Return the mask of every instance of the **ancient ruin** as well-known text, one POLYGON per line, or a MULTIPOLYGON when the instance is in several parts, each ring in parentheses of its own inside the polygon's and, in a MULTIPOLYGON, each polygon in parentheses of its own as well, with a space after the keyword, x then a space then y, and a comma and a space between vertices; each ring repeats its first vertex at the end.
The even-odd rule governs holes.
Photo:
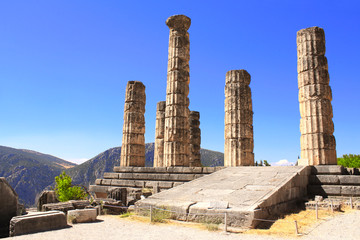
POLYGON ((333 114, 331 102, 332 98, 331 89, 329 85, 329 79, 327 59, 324 55, 325 53, 325 37, 324 30, 318 27, 310 27, 312 28, 303 29, 297 32, 298 77, 300 112, 301 118, 300 122, 301 140, 301 158, 299 161, 299 165, 312 165, 337 164, 336 149, 335 139, 333 135, 334 129, 334 125, 332 120, 333 114))
POLYGON ((190 135, 190 142, 189 140, 190 145, 189 166, 192 167, 200 167, 202 166, 201 161, 200 149, 201 141, 201 131, 199 125, 200 127, 200 113, 196 111, 190 111, 189 117, 190 135))
POLYGON ((156 167, 163 167, 164 165, 163 159, 164 149, 164 139, 165 119, 165 111, 166 103, 165 101, 161 101, 157 103, 156 121, 155 136, 154 157, 154 161, 153 166, 156 167))
POLYGON ((249 86, 251 78, 249 73, 245 70, 231 70, 226 73, 225 98, 225 133, 224 166, 254 166, 254 155, 253 150, 254 146, 253 139, 253 116, 251 94, 251 90, 249 86))
POLYGON ((142 82, 138 81, 129 81, 126 87, 126 91, 124 111, 124 118, 123 133, 121 153, 121 157, 120 166, 130 166, 145 167, 145 140, 144 136, 145 130, 145 116, 144 118, 146 97, 145 92, 145 87, 142 82))
POLYGON ((189 101, 188 97, 189 91, 189 61, 190 57, 189 50, 190 45, 189 40, 189 35, 187 31, 189 29, 191 22, 190 18, 183 15, 175 15, 168 18, 166 23, 170 30, 168 57, 167 88, 166 102, 165 119, 164 150, 164 166, 189 166, 189 125, 188 121, 189 113, 189 101))

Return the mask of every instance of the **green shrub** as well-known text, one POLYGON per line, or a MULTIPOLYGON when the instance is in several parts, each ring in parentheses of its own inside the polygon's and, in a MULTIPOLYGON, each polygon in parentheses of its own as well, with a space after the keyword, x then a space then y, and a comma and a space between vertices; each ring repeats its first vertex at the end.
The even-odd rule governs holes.
POLYGON ((59 176, 55 177, 55 181, 56 183, 55 188, 55 192, 59 201, 63 202, 71 200, 79 200, 86 199, 87 195, 85 191, 81 187, 72 185, 72 180, 70 176, 69 176, 63 171, 59 176))
POLYGON ((360 155, 350 154, 346 154, 341 157, 343 158, 338 158, 337 160, 337 164, 345 167, 354 168, 360 168, 360 155))

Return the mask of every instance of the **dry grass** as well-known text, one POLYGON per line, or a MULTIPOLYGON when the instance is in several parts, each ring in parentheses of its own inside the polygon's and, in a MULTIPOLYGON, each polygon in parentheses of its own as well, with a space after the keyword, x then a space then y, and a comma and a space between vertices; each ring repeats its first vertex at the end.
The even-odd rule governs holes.
POLYGON ((282 219, 277 220, 269 229, 251 229, 245 232, 247 233, 252 234, 270 235, 287 236, 296 236, 295 220, 297 221, 298 231, 300 235, 309 233, 311 230, 321 223, 339 214, 344 213, 348 213, 354 210, 349 207, 342 207, 342 212, 333 212, 330 210, 318 210, 318 219, 316 219, 316 210, 305 210, 298 213, 287 215, 282 219))

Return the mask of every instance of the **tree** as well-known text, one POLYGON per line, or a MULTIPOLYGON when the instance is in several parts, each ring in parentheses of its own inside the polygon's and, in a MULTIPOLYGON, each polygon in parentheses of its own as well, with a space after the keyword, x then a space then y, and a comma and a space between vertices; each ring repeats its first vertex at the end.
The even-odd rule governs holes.
POLYGON ((337 160, 337 164, 345 167, 354 168, 360 168, 360 155, 352 154, 346 154, 341 157, 343 158, 338 158, 337 160))
POLYGON ((264 166, 271 166, 271 164, 269 164, 267 160, 262 161, 264 162, 264 166))
POLYGON ((71 200, 81 200, 86 198, 87 196, 86 192, 79 186, 73 186, 71 177, 69 176, 63 171, 60 175, 55 177, 55 181, 56 183, 55 188, 55 192, 59 201, 63 202, 71 200))

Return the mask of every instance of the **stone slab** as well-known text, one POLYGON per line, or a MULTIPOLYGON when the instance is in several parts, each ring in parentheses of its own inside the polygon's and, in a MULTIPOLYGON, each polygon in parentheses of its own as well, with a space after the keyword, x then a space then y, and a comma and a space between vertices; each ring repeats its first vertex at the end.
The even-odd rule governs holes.
POLYGON ((316 185, 332 185, 339 184, 340 182, 339 177, 341 176, 335 175, 311 175, 310 178, 310 183, 316 185))
POLYGON ((340 175, 344 173, 345 173, 345 171, 344 167, 337 165, 319 165, 315 166, 312 166, 311 170, 313 171, 311 173, 314 175, 326 174, 331 175, 340 175))
POLYGON ((19 216, 11 218, 10 227, 10 237, 26 234, 52 230, 59 229, 67 227, 67 223, 65 213, 58 211, 50 211, 48 212, 36 213, 29 215, 19 216))
POLYGON ((308 183, 307 179, 310 172, 309 166, 291 166, 285 167, 231 167, 223 169, 214 173, 151 196, 146 199, 138 201, 135 205, 139 208, 153 206, 161 206, 172 209, 178 209, 179 204, 181 207, 180 215, 191 213, 207 213, 215 210, 221 214, 226 212, 235 217, 231 220, 235 226, 250 227, 257 223, 250 219, 256 216, 268 217, 267 213, 267 209, 272 208, 277 205, 296 200, 303 197, 307 194, 306 188, 308 183), (217 209, 211 208, 211 202, 228 202, 228 208, 224 209, 217 209), (236 221, 235 216, 244 216, 236 221))
POLYGON ((68 221, 74 223, 79 223, 92 222, 96 221, 97 214, 97 210, 95 209, 87 208, 89 209, 80 209, 72 210, 68 211, 67 216, 68 221))
POLYGON ((341 175, 343 176, 339 176, 340 184, 343 185, 360 185, 360 175, 341 175))

